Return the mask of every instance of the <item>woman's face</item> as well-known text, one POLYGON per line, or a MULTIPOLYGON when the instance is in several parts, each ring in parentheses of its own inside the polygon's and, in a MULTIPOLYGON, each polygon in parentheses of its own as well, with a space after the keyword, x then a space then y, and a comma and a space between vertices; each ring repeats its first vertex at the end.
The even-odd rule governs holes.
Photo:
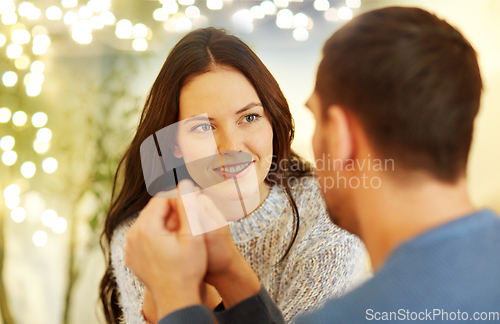
POLYGON ((255 194, 256 190, 267 195, 268 189, 264 181, 269 171, 272 159, 273 149, 273 130, 269 119, 254 88, 244 75, 234 69, 223 67, 219 67, 211 71, 195 77, 188 82, 181 90, 179 103, 180 108, 178 128, 177 143, 174 147, 174 156, 183 157, 189 173, 202 188, 207 188, 214 184, 219 184, 215 187, 219 196, 233 200, 241 199, 234 191, 235 186, 233 178, 237 179, 240 193, 243 197, 255 194))

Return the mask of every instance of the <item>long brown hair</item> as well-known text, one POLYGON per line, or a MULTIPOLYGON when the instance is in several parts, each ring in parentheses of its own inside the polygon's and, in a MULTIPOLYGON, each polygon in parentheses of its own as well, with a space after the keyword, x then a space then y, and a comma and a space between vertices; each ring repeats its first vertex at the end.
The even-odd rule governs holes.
POLYGON ((154 132, 179 121, 179 99, 181 89, 188 79, 209 71, 215 65, 231 67, 243 73, 254 87, 270 119, 273 130, 273 156, 272 165, 280 167, 270 170, 266 178, 266 183, 271 184, 281 183, 293 210, 294 218, 294 228, 293 235, 281 260, 286 256, 296 238, 299 226, 299 218, 297 206, 291 193, 289 179, 298 178, 311 173, 311 166, 290 149, 294 134, 294 125, 288 104, 278 84, 269 71, 252 50, 238 38, 221 29, 206 28, 196 30, 188 34, 179 41, 169 54, 152 87, 144 106, 136 134, 118 166, 114 180, 111 203, 101 238, 101 245, 107 258, 107 268, 100 285, 100 299, 103 305, 107 323, 117 323, 122 312, 118 302, 118 293, 115 279, 113 275, 109 247, 113 232, 117 226, 129 217, 144 208, 151 197, 147 192, 141 168, 140 144, 154 132), (115 199, 115 193, 119 188, 119 194, 115 199), (125 170, 122 178, 120 171, 125 170))

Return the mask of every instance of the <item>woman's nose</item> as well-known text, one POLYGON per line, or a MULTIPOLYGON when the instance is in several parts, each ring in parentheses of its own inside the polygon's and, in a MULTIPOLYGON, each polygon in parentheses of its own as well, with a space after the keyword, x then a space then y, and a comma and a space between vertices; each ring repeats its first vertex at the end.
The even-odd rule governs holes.
POLYGON ((242 140, 237 131, 222 131, 218 130, 217 134, 216 139, 217 148, 220 153, 233 151, 234 152, 243 151, 244 146, 242 140))

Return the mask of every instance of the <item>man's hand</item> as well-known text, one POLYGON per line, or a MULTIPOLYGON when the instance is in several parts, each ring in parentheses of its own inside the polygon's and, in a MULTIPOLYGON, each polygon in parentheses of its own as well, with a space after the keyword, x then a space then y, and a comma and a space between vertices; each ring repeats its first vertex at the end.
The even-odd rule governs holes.
MULTIPOLYGON (((186 214, 181 199, 163 198, 153 197, 140 214, 138 218, 127 234, 127 242, 125 248, 125 261, 127 265, 151 292, 154 298, 158 312, 158 319, 172 312, 192 305, 201 304, 200 289, 207 267, 207 254, 203 235, 192 236, 186 214)), ((179 185, 180 190, 184 186, 193 186, 190 181, 182 181, 179 185)))
MULTIPOLYGON (((208 258, 207 273, 204 280, 216 288, 223 300, 224 305, 226 309, 231 307, 243 300, 256 294, 260 291, 261 285, 256 275, 238 250, 234 242, 228 226, 224 226, 215 230, 205 233, 205 240, 208 258)), ((199 206, 200 217, 210 217, 216 221, 224 218, 211 199, 207 196, 203 194, 198 194, 197 199, 199 206)))

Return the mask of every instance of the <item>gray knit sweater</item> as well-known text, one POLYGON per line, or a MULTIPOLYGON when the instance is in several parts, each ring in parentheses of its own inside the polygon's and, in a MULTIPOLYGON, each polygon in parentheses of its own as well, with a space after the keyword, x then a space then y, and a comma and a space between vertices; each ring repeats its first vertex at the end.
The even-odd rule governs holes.
MULTIPOLYGON (((341 229, 330 222, 320 190, 315 179, 311 177, 301 179, 292 190, 299 212, 300 222, 299 230, 295 243, 285 259, 278 263, 291 239, 293 231, 293 214, 292 209, 281 186, 274 184, 268 196, 260 207, 248 216, 229 225, 235 242, 239 250, 256 273, 261 283, 282 312, 286 321, 290 322, 299 314, 317 309, 325 303, 327 299, 340 296, 362 279, 365 265, 366 253, 363 245, 357 237, 341 229)), ((142 306, 144 286, 124 263, 124 245, 127 232, 136 219, 136 215, 121 223, 114 232, 111 244, 111 257, 114 275, 118 286, 119 301, 124 313, 120 323, 133 324, 146 324, 142 314, 142 306)))

